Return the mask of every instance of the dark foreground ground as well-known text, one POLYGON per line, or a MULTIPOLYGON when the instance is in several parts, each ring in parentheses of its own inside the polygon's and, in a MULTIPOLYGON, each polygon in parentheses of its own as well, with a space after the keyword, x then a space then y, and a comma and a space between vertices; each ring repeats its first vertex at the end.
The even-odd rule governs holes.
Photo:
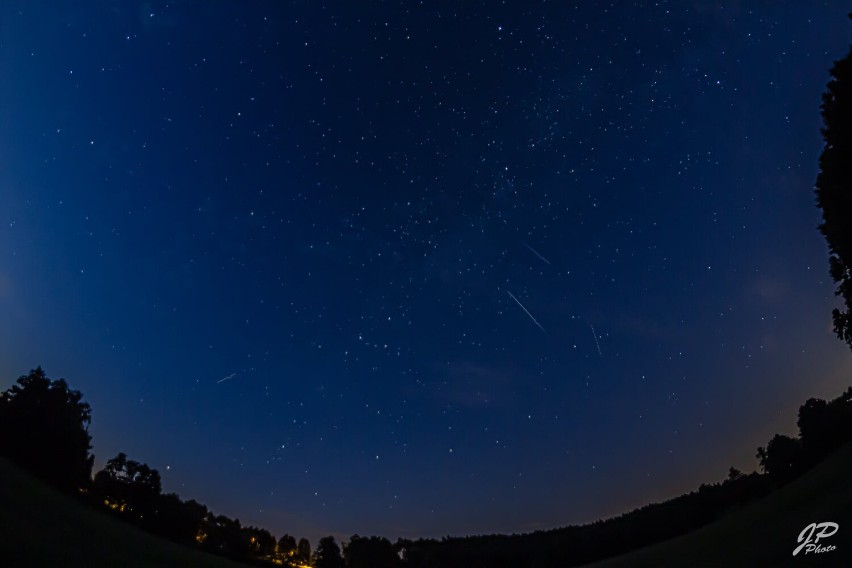
POLYGON ((6 567, 159 567, 237 568, 244 566, 155 537, 89 507, 50 488, 0 458, 0 566, 6 567))
MULTIPOLYGON (((851 443, 792 483, 722 520, 687 535, 590 566, 597 568, 685 567, 752 567, 799 566, 852 567, 852 447, 851 443), (800 533, 809 523, 836 522, 840 530, 818 544, 836 547, 829 552, 792 555, 800 533)), ((44 485, 5 461, 0 459, 0 566, 56 567, 65 566, 139 567, 143 566, 233 568, 243 566, 157 538, 92 509, 44 485)))
POLYGON ((717 522, 684 536, 605 561, 588 565, 595 568, 690 567, 852 567, 852 444, 849 444, 796 480, 772 493, 765 498, 717 522), (827 521, 837 523, 840 529, 834 534, 818 544, 836 546, 834 551, 805 554, 804 548, 795 558, 792 554, 797 545, 799 534, 810 523, 820 523, 827 521))

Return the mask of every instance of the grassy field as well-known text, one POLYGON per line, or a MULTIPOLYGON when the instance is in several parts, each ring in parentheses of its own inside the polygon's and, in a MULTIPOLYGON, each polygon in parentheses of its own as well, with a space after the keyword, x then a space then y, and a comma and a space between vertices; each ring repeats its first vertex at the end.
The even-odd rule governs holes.
MULTIPOLYGON (((596 568, 697 567, 852 566, 852 445, 848 445, 805 475, 762 500, 704 528, 679 538, 589 566, 596 568), (806 524, 830 521, 839 524, 839 531, 820 544, 836 546, 835 550, 818 554, 800 552, 796 557, 791 556, 799 535, 806 524)), ((139 567, 143 566, 233 568, 243 566, 154 537, 92 509, 42 484, 5 461, 0 460, 0 566, 56 567, 61 566, 92 566, 139 567)))
POLYGON ((89 507, 44 485, 4 460, 0 459, 0 559, 0 566, 52 567, 182 567, 237 568, 244 565, 231 562, 148 534, 89 507))
POLYGON ((595 568, 690 567, 808 567, 815 566, 852 567, 852 445, 848 445, 798 479, 761 500, 719 521, 687 535, 605 561, 588 565, 595 568), (818 554, 801 551, 795 557, 791 554, 796 547, 799 534, 810 522, 821 523, 826 521, 837 523, 840 530, 819 544, 836 546, 835 550, 818 554))

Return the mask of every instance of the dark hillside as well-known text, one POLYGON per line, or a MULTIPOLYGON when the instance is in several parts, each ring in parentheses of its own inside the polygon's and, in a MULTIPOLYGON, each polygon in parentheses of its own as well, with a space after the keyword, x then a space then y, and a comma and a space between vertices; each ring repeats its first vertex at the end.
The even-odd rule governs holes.
POLYGON ((624 568, 689 566, 693 567, 778 566, 852 566, 852 444, 848 444, 802 476, 767 496, 724 519, 684 536, 605 561, 589 565, 598 568, 624 568), (801 552, 795 557, 791 554, 796 547, 799 534, 810 523, 821 523, 826 521, 838 523, 838 532, 819 544, 832 545, 837 549, 819 554, 801 552))
POLYGON ((151 567, 183 567, 234 568, 242 565, 155 537, 57 491, 4 460, 0 459, 0 544, 0 566, 53 567, 151 567))

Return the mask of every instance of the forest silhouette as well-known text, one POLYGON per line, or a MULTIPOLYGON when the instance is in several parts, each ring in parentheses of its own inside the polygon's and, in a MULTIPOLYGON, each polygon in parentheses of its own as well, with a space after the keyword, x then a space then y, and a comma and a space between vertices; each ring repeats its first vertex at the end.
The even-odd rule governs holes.
POLYGON ((798 437, 777 434, 756 452, 760 470, 747 474, 731 467, 724 481, 701 485, 696 491, 589 524, 516 535, 493 535, 390 541, 383 537, 354 535, 340 546, 332 535, 320 539, 313 553, 309 541, 286 534, 277 539, 268 531, 216 513, 192 499, 185 501, 173 493, 163 493, 159 471, 122 453, 107 461, 103 469, 91 476, 93 458, 88 427, 92 413, 81 392, 71 389, 64 379, 50 380, 41 366, 18 378, 17 383, 0 395, 0 454, 47 483, 144 530, 182 544, 242 562, 261 565, 312 566, 319 568, 392 568, 574 566, 614 556, 685 534, 719 519, 785 485, 852 440, 852 386, 832 401, 810 398, 798 409, 798 437))

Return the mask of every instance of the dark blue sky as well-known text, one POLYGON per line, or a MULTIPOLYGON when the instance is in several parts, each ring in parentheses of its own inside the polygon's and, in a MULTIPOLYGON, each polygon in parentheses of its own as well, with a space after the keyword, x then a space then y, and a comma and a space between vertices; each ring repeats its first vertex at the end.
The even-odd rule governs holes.
POLYGON ((605 8, 595 3, 450 3, 27 2, 0 5, 0 387, 37 365, 83 392, 93 408, 92 431, 98 466, 121 450, 161 471, 165 490, 204 502, 218 513, 298 536, 380 534, 391 538, 531 530, 589 521, 723 479, 729 465, 752 471, 755 449, 776 432, 794 432, 796 407, 810 396, 835 397, 851 381, 852 357, 831 332, 832 288, 812 190, 821 146, 819 104, 832 62, 846 54, 850 32, 844 2, 663 2, 605 8))

